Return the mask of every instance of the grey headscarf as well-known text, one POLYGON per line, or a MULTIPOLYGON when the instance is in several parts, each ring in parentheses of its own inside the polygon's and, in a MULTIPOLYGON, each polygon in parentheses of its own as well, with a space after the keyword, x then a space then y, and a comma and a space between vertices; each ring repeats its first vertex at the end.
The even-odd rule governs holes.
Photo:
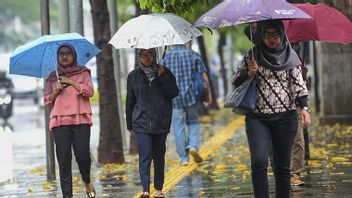
POLYGON ((283 23, 279 20, 269 20, 265 21, 258 22, 257 32, 260 33, 260 40, 254 49, 254 55, 255 59, 259 65, 261 65, 266 68, 279 71, 291 69, 302 64, 296 52, 292 48, 286 36, 283 23), (270 48, 266 46, 263 40, 264 31, 270 28, 274 28, 279 30, 281 39, 281 42, 278 47, 274 49, 270 49, 270 48))
POLYGON ((140 61, 139 64, 140 68, 143 70, 147 77, 148 77, 149 81, 151 81, 156 77, 157 73, 157 69, 156 56, 156 52, 154 48, 150 48, 152 49, 140 49, 138 52, 138 56, 144 50, 146 50, 153 55, 154 62, 149 66, 143 65, 140 61))

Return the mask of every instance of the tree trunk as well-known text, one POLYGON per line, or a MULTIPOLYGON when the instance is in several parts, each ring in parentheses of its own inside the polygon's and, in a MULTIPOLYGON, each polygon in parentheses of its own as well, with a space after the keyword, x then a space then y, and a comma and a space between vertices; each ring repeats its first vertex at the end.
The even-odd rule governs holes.
POLYGON ((118 111, 116 87, 114 75, 112 52, 111 46, 107 44, 110 39, 110 28, 109 15, 106 0, 90 0, 92 13, 95 44, 103 51, 97 55, 97 73, 99 97, 99 107, 100 129, 100 136, 98 150, 98 162, 103 164, 110 163, 124 163, 123 144, 120 128, 120 120, 118 111))
MULTIPOLYGON (((197 38, 201 55, 204 63, 208 71, 211 71, 210 70, 207 58, 205 45, 204 40, 204 38, 202 36, 197 38)), ((215 91, 215 88, 214 83, 210 77, 208 72, 209 80, 211 89, 212 101, 211 109, 219 109, 219 105, 218 107, 215 91)))
POLYGON ((224 96, 226 96, 228 91, 228 86, 227 71, 225 67, 225 63, 224 58, 223 48, 226 44, 226 34, 222 32, 220 32, 220 35, 218 43, 218 53, 220 57, 220 62, 221 68, 220 72, 222 77, 224 89, 224 96))

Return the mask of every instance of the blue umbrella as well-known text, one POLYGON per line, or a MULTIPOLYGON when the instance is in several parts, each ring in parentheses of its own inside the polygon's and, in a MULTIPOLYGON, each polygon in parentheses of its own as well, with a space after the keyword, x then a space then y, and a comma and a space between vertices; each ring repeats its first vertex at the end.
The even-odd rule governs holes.
POLYGON ((39 78, 48 76, 51 72, 55 70, 58 64, 57 61, 57 51, 60 45, 66 43, 70 44, 75 48, 77 55, 77 61, 78 65, 84 65, 102 50, 99 49, 78 33, 64 33, 66 34, 45 35, 35 40, 17 48, 13 54, 10 58, 10 62, 9 73, 27 76, 37 77, 39 78))

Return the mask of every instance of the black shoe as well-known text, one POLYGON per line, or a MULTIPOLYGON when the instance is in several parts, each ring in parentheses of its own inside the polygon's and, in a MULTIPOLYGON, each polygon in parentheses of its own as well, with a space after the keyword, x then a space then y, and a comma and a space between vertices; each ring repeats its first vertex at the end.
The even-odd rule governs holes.
POLYGON ((141 198, 150 198, 150 194, 145 192, 141 194, 140 197, 141 198))

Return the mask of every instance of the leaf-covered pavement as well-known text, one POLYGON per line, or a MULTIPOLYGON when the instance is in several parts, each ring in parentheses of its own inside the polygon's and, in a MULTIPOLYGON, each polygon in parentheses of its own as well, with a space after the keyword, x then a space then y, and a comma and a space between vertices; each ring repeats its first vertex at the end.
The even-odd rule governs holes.
MULTIPOLYGON (((243 125, 231 135, 228 140, 218 145, 212 146, 212 151, 208 154, 207 159, 190 174, 185 176, 166 193, 167 197, 252 197, 249 152, 243 125)), ((352 125, 344 125, 322 126, 315 120, 309 129, 310 151, 310 158, 304 175, 305 187, 294 187, 292 197, 352 197, 352 125)), ((141 189, 139 182, 138 167, 138 157, 126 155, 126 165, 110 164, 102 166, 93 163, 92 170, 92 178, 96 187, 99 197, 121 197, 126 198, 135 196, 141 189)), ((19 175, 13 181, 0 184, 0 197, 60 197, 58 181, 46 182, 45 156, 41 156, 44 164, 19 175)), ((223 110, 211 116, 202 117, 202 142, 205 142, 215 136, 236 116, 227 110, 223 110)), ((179 166, 172 133, 168 139, 168 147, 166 159, 167 171, 179 166)), ((76 166, 74 173, 74 197, 86 197, 83 186, 76 166)), ((273 194, 273 173, 269 172, 270 189, 273 194)))

